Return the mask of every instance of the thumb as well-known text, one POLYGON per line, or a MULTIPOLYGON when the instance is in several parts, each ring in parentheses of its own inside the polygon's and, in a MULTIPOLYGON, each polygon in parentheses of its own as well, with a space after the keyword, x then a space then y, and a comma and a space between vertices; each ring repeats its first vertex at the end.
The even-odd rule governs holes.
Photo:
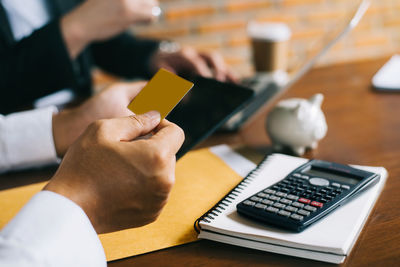
POLYGON ((160 121, 160 113, 156 111, 151 111, 141 115, 135 115, 107 120, 104 126, 103 132, 110 138, 116 141, 130 141, 138 137, 143 136, 149 133, 153 130, 159 125, 160 121))

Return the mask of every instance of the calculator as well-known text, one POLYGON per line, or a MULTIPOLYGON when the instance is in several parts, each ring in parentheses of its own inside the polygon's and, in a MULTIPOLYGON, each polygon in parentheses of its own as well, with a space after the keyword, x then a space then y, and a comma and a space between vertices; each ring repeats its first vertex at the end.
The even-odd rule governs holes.
POLYGON ((310 160, 293 171, 282 180, 262 190, 239 203, 236 207, 239 214, 258 221, 296 232, 300 232, 330 213, 335 209, 359 194, 362 191, 376 184, 380 180, 380 175, 366 171, 361 170, 345 165, 319 160, 310 160))

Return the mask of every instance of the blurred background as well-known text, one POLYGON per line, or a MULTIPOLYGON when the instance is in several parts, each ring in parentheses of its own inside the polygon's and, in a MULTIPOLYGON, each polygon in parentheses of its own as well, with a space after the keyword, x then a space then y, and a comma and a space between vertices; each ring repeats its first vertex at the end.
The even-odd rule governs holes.
MULTIPOLYGON (((356 0, 159 0, 163 11, 161 18, 158 22, 150 26, 136 26, 131 29, 136 34, 143 37, 160 38, 173 40, 190 45, 202 50, 216 50, 221 52, 228 64, 241 76, 251 75, 254 71, 251 62, 250 42, 246 31, 247 23, 252 20, 260 22, 281 22, 287 24, 292 32, 289 51, 289 71, 321 49, 330 38, 326 38, 341 29, 349 21, 360 1, 356 0)), ((326 65, 377 58, 391 55, 400 51, 400 0, 374 0, 357 28, 332 48, 329 53, 319 60, 318 65, 326 65)))

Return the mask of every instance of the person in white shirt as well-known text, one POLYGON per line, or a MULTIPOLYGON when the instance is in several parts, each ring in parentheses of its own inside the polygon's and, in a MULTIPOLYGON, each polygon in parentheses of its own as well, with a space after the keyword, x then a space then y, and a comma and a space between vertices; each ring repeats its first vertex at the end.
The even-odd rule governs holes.
POLYGON ((42 191, 34 196, 30 201, 0 233, 0 266, 22 267, 22 266, 97 267, 106 266, 105 255, 97 234, 110 232, 145 225, 155 220, 166 202, 174 181, 175 155, 184 141, 184 133, 178 126, 165 120, 160 122, 160 114, 155 111, 142 115, 97 121, 90 126, 68 150, 58 170, 42 191))
POLYGON ((68 109, 58 112, 55 107, 51 107, 23 112, 16 113, 5 116, 0 116, 0 173, 8 171, 44 165, 58 162, 60 157, 64 155, 67 149, 84 130, 91 123, 95 120, 133 115, 126 107, 129 103, 144 86, 146 82, 135 82, 133 83, 116 83, 105 89, 76 108, 68 109))

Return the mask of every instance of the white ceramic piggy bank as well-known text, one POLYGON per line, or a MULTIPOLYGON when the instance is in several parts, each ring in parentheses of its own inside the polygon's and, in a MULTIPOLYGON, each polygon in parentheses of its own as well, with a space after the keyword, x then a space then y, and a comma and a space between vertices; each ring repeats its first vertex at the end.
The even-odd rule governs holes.
POLYGON ((302 155, 305 151, 306 148, 316 148, 319 140, 325 136, 327 131, 327 126, 324 114, 321 109, 323 98, 323 94, 316 94, 307 100, 305 99, 294 98, 280 101, 269 114, 267 118, 267 131, 273 144, 274 149, 278 151, 288 147, 295 153, 298 155, 302 155))

